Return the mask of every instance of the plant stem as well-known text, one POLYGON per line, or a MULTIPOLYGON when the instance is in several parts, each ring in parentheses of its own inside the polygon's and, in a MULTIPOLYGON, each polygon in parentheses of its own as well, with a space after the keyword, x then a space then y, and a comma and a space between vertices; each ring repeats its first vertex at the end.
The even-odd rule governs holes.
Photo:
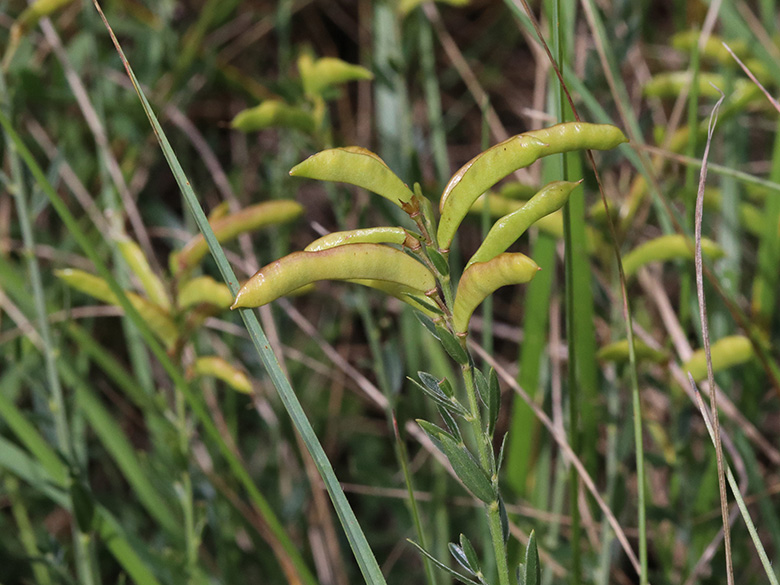
MULTIPOLYGON (((469 363, 462 367, 464 381, 471 414, 470 422, 475 437, 480 463, 485 470, 489 470, 492 474, 491 480, 498 495, 498 476, 488 449, 493 448, 488 444, 488 440, 483 431, 484 427, 480 413, 474 380, 473 364, 469 359, 469 363)), ((500 585, 510 585, 506 545, 503 537, 498 496, 494 501, 485 505, 500 585)), ((465 339, 463 339, 463 345, 465 350, 465 339)))

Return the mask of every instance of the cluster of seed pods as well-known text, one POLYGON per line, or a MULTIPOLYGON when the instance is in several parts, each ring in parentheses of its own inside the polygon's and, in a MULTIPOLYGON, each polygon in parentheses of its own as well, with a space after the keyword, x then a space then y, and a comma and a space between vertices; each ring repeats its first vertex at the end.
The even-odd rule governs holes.
POLYGON ((412 191, 377 155, 361 147, 334 148, 315 154, 292 169, 290 175, 315 179, 349 183, 381 195, 400 207, 417 223, 419 233, 399 227, 380 227, 332 233, 313 242, 303 251, 290 254, 260 269, 239 291, 231 308, 261 306, 319 280, 350 281, 380 289, 430 314, 449 315, 451 328, 457 335, 466 335, 472 313, 486 297, 502 286, 529 282, 539 267, 523 254, 505 252, 533 223, 561 208, 579 182, 556 181, 545 186, 522 207, 498 220, 465 267, 451 307, 446 307, 441 300, 439 287, 449 284, 448 251, 458 228, 477 198, 505 177, 545 156, 577 150, 608 150, 626 141, 624 134, 615 126, 573 122, 519 134, 483 152, 464 165, 447 183, 440 200, 438 222, 429 216, 431 207, 419 192, 412 191))

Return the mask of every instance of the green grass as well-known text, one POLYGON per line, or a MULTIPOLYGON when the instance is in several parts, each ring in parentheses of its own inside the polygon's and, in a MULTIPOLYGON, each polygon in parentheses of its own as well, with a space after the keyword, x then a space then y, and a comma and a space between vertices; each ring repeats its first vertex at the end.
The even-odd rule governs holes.
MULTIPOLYGON (((406 379, 423 370, 459 383, 459 369, 406 307, 373 290, 335 282, 263 309, 234 311, 205 305, 171 312, 174 340, 127 295, 149 290, 117 245, 122 233, 138 244, 152 275, 174 301, 187 278, 168 269, 168 254, 202 231, 213 253, 193 270, 235 290, 256 269, 328 231, 405 222, 396 208, 358 189, 288 177, 290 167, 326 146, 360 145, 378 153, 411 188, 416 182, 435 205, 447 178, 480 151, 505 137, 570 118, 569 107, 535 33, 520 3, 425 4, 401 18, 391 2, 207 2, 202 5, 120 2, 102 6, 139 82, 137 94, 92 3, 65 3, 46 22, 13 28, 23 3, 9 3, 0 26, 1 46, 19 37, 0 79, 3 166, 0 181, 0 523, 0 583, 408 583, 445 583, 450 577, 424 560, 407 538, 463 573, 446 547, 464 533, 475 546, 487 583, 505 582, 495 522, 456 480, 414 420, 441 421, 435 407, 406 379), (206 217, 226 201, 232 211, 272 199, 295 199, 304 206, 303 218, 218 244, 206 217), (304 51, 364 66, 375 78, 330 85, 318 96, 305 93, 298 58, 304 51), (268 98, 280 99, 319 124, 312 133, 293 123, 245 133, 229 126, 236 113, 268 98), (115 302, 111 306, 64 284, 54 273, 72 266, 102 277, 115 302), (195 375, 196 359, 218 355, 251 382, 251 396, 212 376, 195 375)), ((773 95, 780 84, 774 2, 724 3, 714 23, 719 42, 699 49, 695 43, 709 6, 678 3, 542 2, 542 30, 582 119, 621 126, 632 142, 594 157, 616 231, 610 229, 590 161, 579 153, 535 164, 518 177, 533 187, 561 178, 586 180, 554 231, 534 230, 514 245, 544 268, 529 285, 498 290, 469 337, 481 370, 485 346, 501 370, 502 399, 494 446, 508 433, 501 487, 512 535, 506 548, 511 567, 524 560, 527 534, 538 538, 542 583, 727 583, 715 449, 682 367, 702 344, 693 262, 683 258, 647 265, 624 288, 636 339, 669 355, 661 363, 637 354, 604 361, 597 350, 629 335, 616 256, 666 233, 694 234, 694 200, 713 98, 704 76, 718 75, 726 96, 711 144, 702 233, 720 244, 726 255, 703 266, 711 341, 742 334, 753 344, 738 365, 716 372, 730 511, 736 510, 730 550, 736 583, 777 582, 771 573, 780 539, 780 509, 777 504, 780 332, 777 289, 780 260, 780 143, 776 112, 719 44, 724 39, 773 95), (645 96, 642 88, 652 76, 688 70, 691 81, 645 96), (534 402, 529 407, 510 383, 513 379, 534 402)), ((478 245, 489 211, 467 217, 451 252, 454 278, 478 245)))

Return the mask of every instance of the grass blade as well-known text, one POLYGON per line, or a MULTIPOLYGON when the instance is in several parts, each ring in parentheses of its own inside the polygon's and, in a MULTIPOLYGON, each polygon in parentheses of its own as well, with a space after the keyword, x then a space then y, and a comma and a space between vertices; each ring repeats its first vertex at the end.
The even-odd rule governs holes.
MULTIPOLYGON (((240 309, 241 316, 265 367, 292 421, 306 444, 331 498, 364 577, 368 583, 384 585, 385 581, 376 559, 336 477, 331 464, 275 356, 254 312, 249 309, 240 309)), ((94 3, 101 15, 152 126, 167 161, 201 232, 206 240, 224 280, 234 294, 238 291, 238 281, 212 230, 196 196, 131 68, 98 3, 94 3)))

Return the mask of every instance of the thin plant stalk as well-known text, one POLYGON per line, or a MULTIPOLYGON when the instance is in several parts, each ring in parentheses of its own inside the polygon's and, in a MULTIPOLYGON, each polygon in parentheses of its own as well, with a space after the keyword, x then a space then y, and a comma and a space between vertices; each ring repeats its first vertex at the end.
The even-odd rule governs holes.
POLYGON ((695 235, 696 247, 695 252, 696 284, 703 343, 707 367, 707 378, 710 390, 710 400, 713 431, 713 442, 715 446, 722 519, 723 525, 727 583, 733 585, 734 581, 731 548, 730 528, 722 446, 720 434, 718 409, 710 347, 706 301, 703 286, 702 252, 701 243, 704 187, 706 183, 707 171, 706 163, 715 126, 717 122, 718 110, 725 96, 721 92, 721 97, 715 105, 711 113, 707 140, 703 157, 703 164, 701 170, 696 203, 695 222, 695 235))
MULTIPOLYGON (((45 373, 50 394, 49 402, 59 450, 63 453, 71 467, 75 470, 78 464, 75 457, 68 420, 63 391, 57 371, 57 351, 54 347, 49 325, 39 263, 34 253, 35 244, 27 199, 27 188, 18 151, 10 132, 6 128, 5 139, 14 187, 12 193, 14 197, 25 250, 35 310, 45 363, 45 373)), ((89 537, 75 521, 72 526, 76 562, 79 578, 86 585, 95 585, 100 582, 94 548, 89 537)), ((3 116, 10 116, 9 108, 10 100, 7 90, 4 73, 0 70, 0 101, 3 105, 3 116)), ((71 493, 69 503, 71 511, 76 507, 71 493)))
MULTIPOLYGON (((303 438, 329 493, 364 578, 370 585, 385 585, 385 579, 362 530, 335 475, 331 464, 275 356, 254 312, 249 309, 239 309, 240 314, 262 361, 276 389, 296 428, 303 438)), ((100 13, 152 126, 167 161, 216 262, 223 278, 233 294, 238 292, 238 280, 214 234, 192 188, 167 139, 141 87, 99 5, 96 0, 94 4, 100 13)))

